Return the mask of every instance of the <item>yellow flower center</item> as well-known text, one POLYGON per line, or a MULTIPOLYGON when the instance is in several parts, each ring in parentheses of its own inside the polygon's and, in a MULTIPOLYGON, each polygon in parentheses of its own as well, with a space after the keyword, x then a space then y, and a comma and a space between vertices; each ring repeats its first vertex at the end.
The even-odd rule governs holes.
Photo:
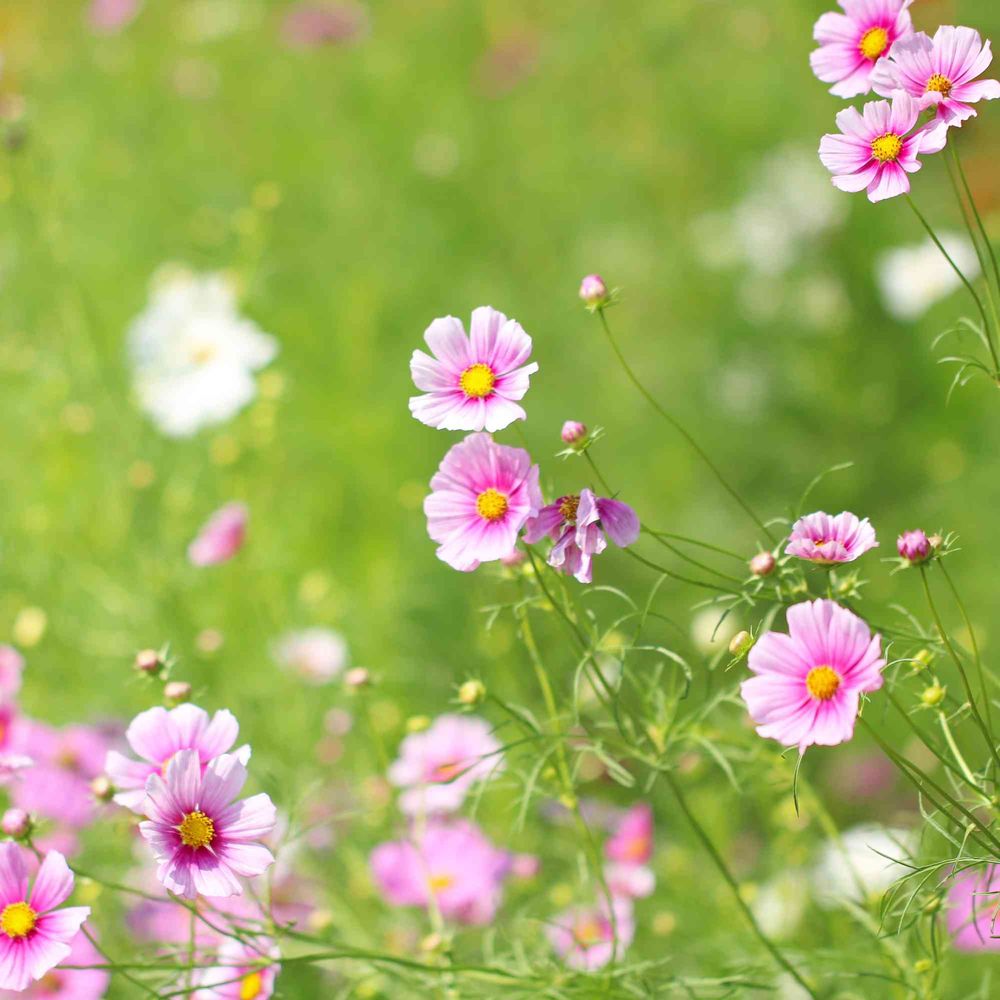
POLYGON ((570 495, 563 498, 560 504, 559 511, 564 520, 571 522, 575 521, 580 500, 579 496, 575 495, 570 495))
POLYGON ((182 844, 189 847, 200 848, 208 847, 213 841, 215 836, 214 821, 199 809, 184 816, 178 828, 181 838, 182 844))
POLYGON ((871 141, 872 155, 879 161, 883 163, 896 161, 902 151, 903 141, 901 137, 893 133, 887 133, 871 141))
POLYGON ((476 510, 481 517, 492 522, 501 519, 507 512, 509 505, 507 496, 493 488, 489 488, 483 492, 479 494, 476 500, 476 510))
POLYGON ((249 974, 242 979, 240 985, 239 1000, 255 1000, 259 997, 263 990, 263 981, 261 973, 256 971, 249 974))
POLYGON ((603 929, 596 920, 591 919, 578 922, 573 928, 572 933, 574 939, 577 945, 584 949, 589 948, 601 942, 604 938, 603 929))
POLYGON ((432 893, 436 894, 448 889, 455 883, 455 879, 453 875, 446 873, 432 875, 429 879, 429 886, 432 893))
POLYGON ((460 377, 460 386, 467 396, 474 398, 483 398, 489 396, 493 391, 496 379, 495 374, 489 366, 483 363, 476 363, 464 370, 460 377))
POLYGON ((645 836, 636 836, 628 840, 625 849, 625 853, 627 858, 633 861, 639 861, 645 858, 650 846, 649 839, 645 836))
POLYGON ((36 923, 37 913, 24 901, 8 904, 0 914, 0 929, 11 939, 16 939, 24 938, 34 930, 36 923))
POLYGON ((936 92, 945 97, 949 96, 953 86, 952 82, 946 77, 940 74, 934 74, 929 78, 926 88, 926 92, 936 92))
POLYGON ((839 688, 841 681, 840 675, 829 666, 821 665, 811 669, 806 678, 806 686, 810 696, 819 701, 827 701, 833 697, 839 688))
POLYGON ((432 774, 432 780, 439 782, 446 782, 451 780, 461 772, 462 766, 458 763, 444 763, 436 768, 432 774))
POLYGON ((216 347, 211 344, 198 344, 190 352, 190 359, 193 364, 198 365, 202 365, 206 364, 214 359, 217 353, 216 347))
POLYGON ((859 50, 864 57, 873 61, 879 58, 889 45, 889 36, 887 30, 881 27, 874 27, 865 32, 859 43, 859 50))

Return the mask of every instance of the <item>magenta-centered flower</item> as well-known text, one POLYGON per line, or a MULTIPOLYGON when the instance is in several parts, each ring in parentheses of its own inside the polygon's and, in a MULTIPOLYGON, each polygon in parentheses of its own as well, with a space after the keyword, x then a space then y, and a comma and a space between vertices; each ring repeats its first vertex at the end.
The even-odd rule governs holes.
MULTIPOLYGON (((146 781, 151 774, 162 774, 168 764, 179 751, 191 749, 197 751, 203 769, 214 758, 231 750, 238 736, 239 726, 235 716, 227 710, 218 711, 210 718, 206 711, 192 704, 184 704, 169 710, 156 706, 137 715, 130 724, 125 735, 130 747, 140 759, 134 760, 116 751, 109 751, 105 763, 105 770, 116 790, 114 802, 141 814, 146 796, 146 781)), ((247 763, 250 755, 249 746, 235 752, 243 764, 247 763)))
POLYGON ((1000 82, 993 79, 982 80, 978 79, 992 63, 991 42, 984 42, 978 32, 968 27, 941 26, 932 39, 922 32, 908 36, 894 45, 889 56, 878 61, 871 81, 876 92, 884 96, 892 96, 901 91, 915 99, 920 109, 936 108, 940 144, 944 142, 944 133, 948 127, 958 125, 977 114, 972 105, 980 101, 1000 98, 1000 82))
POLYGON ((640 523, 633 509, 623 502, 608 498, 597 498, 590 489, 583 489, 579 495, 566 495, 544 508, 525 525, 525 542, 532 545, 548 535, 555 543, 548 557, 548 563, 562 572, 573 575, 582 583, 590 583, 592 579, 592 558, 607 548, 607 537, 620 547, 627 547, 636 541, 640 532, 640 523))
POLYGON ((10 842, 0 843, 0 988, 23 992, 33 980, 38 980, 70 955, 72 941, 90 912, 89 906, 57 909, 73 892, 74 877, 62 855, 54 851, 47 854, 38 870, 30 895, 28 870, 23 849, 10 842))
POLYGON ((196 566, 208 566, 228 561, 241 549, 245 540, 249 515, 247 507, 243 503, 232 502, 217 510, 209 519, 189 546, 188 553, 189 561, 196 566))
POLYGON ((234 802, 247 779, 247 770, 236 755, 226 753, 214 759, 203 772, 197 749, 179 751, 166 767, 165 777, 155 773, 148 778, 144 813, 150 818, 138 825, 159 864, 156 876, 168 891, 193 899, 199 894, 209 897, 226 897, 242 893, 241 877, 250 878, 261 874, 275 861, 271 851, 260 842, 275 828, 276 810, 268 795, 263 793, 234 802))
POLYGON ((649 861, 652 855, 653 845, 654 824, 652 808, 648 803, 642 802, 629 809, 618 823, 612 835, 605 845, 605 853, 612 861, 629 864, 643 864, 649 861))
POLYGON ((810 54, 810 62, 814 73, 821 81, 834 84, 830 93, 848 99, 869 92, 874 69, 880 57, 887 55, 897 41, 912 32, 912 23, 908 9, 913 0, 837 0, 844 13, 832 12, 823 14, 814 27, 814 38, 821 46, 810 54))
POLYGON ((939 152, 945 141, 940 131, 926 127, 914 130, 920 114, 919 104, 907 94, 900 93, 891 101, 877 101, 866 103, 861 113, 851 106, 837 113, 836 122, 841 134, 825 134, 821 141, 819 151, 821 161, 833 175, 833 184, 842 191, 855 192, 866 190, 869 200, 874 203, 909 192, 910 186, 908 175, 922 169, 918 154, 939 152))
POLYGON ((1000 902, 1000 866, 990 865, 981 870, 969 869, 956 876, 952 882, 947 897, 948 904, 947 923, 954 947, 960 951, 1000 951, 1000 922, 996 916, 1000 902))
POLYGON ((852 738, 861 695, 881 688, 886 661, 881 657, 881 636, 873 635, 863 620, 831 600, 800 603, 787 610, 788 635, 772 631, 760 637, 748 653, 748 665, 754 676, 741 683, 741 694, 760 735, 804 751, 809 745, 836 745, 852 738))
POLYGON ((537 363, 526 364, 532 349, 532 340, 518 323, 490 307, 479 307, 472 314, 468 339, 460 320, 450 316, 434 320, 423 336, 433 355, 415 350, 411 360, 411 372, 415 385, 426 394, 412 397, 409 402, 411 412, 421 422, 439 429, 465 431, 498 431, 527 415, 519 403, 529 389, 529 376, 538 370, 537 363))
POLYGON ((527 519, 536 515, 542 504, 538 468, 523 449, 499 445, 485 432, 468 436, 449 450, 431 481, 432 492, 424 501, 430 538, 438 543, 437 556, 457 570, 472 571, 483 562, 501 559, 513 550, 519 531, 527 519))
POLYGON ((853 561, 878 544, 874 530, 867 518, 860 520, 852 513, 845 511, 833 516, 820 511, 802 517, 793 524, 785 554, 822 564, 828 565, 853 561))

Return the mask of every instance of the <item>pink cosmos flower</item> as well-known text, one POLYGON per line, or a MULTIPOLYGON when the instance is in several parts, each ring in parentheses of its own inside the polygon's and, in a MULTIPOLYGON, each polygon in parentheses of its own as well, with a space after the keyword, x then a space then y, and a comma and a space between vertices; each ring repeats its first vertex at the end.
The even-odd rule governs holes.
POLYGON ((869 550, 878 546, 875 532, 867 518, 860 520, 852 513, 845 511, 835 516, 817 512, 802 517, 793 525, 786 551, 787 555, 826 565, 853 561, 869 550))
POLYGON ((527 415, 519 403, 529 389, 529 377, 539 369, 537 363, 525 364, 531 353, 532 341, 519 324, 489 306, 473 310, 468 339, 460 320, 450 316, 434 320, 423 335, 434 357, 419 350, 414 351, 410 366, 414 384, 427 395, 412 397, 409 402, 411 412, 421 422, 439 429, 466 431, 498 431, 527 415))
POLYGON ((21 686, 24 667, 24 660, 20 653, 11 645, 0 645, 0 699, 6 700, 15 697, 20 690, 21 686))
POLYGON ((286 44, 295 48, 310 48, 353 41, 366 34, 369 24, 368 14, 363 7, 349 3, 328 4, 322 3, 299 3, 292 7, 286 15, 282 24, 282 35, 286 44))
POLYGON ((449 450, 431 481, 431 493, 424 502, 430 538, 439 543, 436 556, 459 571, 472 571, 483 562, 501 559, 514 548, 518 533, 528 518, 536 515, 542 503, 539 485, 539 470, 525 450, 496 444, 489 434, 477 433, 468 436, 449 450))
POLYGON ((810 745, 836 745, 852 738, 861 695, 881 688, 886 661, 881 657, 881 636, 873 634, 863 620, 831 600, 798 603, 787 610, 788 635, 771 631, 760 637, 748 654, 748 667, 756 675, 742 682, 741 693, 760 736, 777 740, 786 746, 798 746, 801 753, 810 745))
MULTIPOLYGON (((131 749, 141 760, 135 760, 113 750, 107 753, 104 768, 116 790, 113 801, 141 815, 146 796, 146 781, 151 774, 163 774, 167 765, 179 751, 191 749, 197 751, 203 770, 212 759, 230 751, 238 736, 239 726, 235 716, 227 710, 218 711, 211 717, 200 707, 187 703, 170 710, 155 707, 140 713, 130 724, 125 735, 131 749)), ((249 761, 250 747, 244 746, 235 752, 243 765, 249 761)))
POLYGON ((822 138, 819 151, 821 161, 833 175, 833 183, 838 189, 848 192, 867 191, 868 199, 873 203, 910 192, 909 175, 922 168, 917 154, 939 152, 944 143, 943 135, 926 127, 914 131, 920 112, 917 102, 907 95, 900 93, 891 101, 878 101, 866 103, 861 113, 851 106, 839 112, 835 120, 842 134, 827 134, 822 138))
POLYGON ((980 101, 1000 98, 1000 83, 996 80, 978 80, 992 62, 990 41, 983 42, 979 32, 967 27, 940 26, 932 40, 923 31, 904 38, 894 45, 890 55, 879 60, 872 76, 872 85, 876 92, 884 96, 893 96, 900 90, 915 99, 920 109, 937 108, 938 142, 943 145, 947 127, 958 126, 978 113, 971 105, 980 101))
POLYGON ((966 870, 954 878, 948 893, 948 905, 947 922, 953 945, 958 951, 1000 951, 1000 924, 997 914, 1000 903, 1000 866, 990 865, 983 870, 966 870))
POLYGON ((203 774, 198 750, 180 750, 166 768, 165 778, 155 773, 148 778, 144 811, 149 818, 138 826, 159 864, 157 876, 167 890, 193 900, 197 894, 214 897, 238 895, 243 891, 239 878, 259 876, 275 861, 271 851, 259 842, 274 829, 276 810, 268 795, 262 793, 234 803, 247 778, 246 768, 236 755, 226 753, 212 760, 203 774))
POLYGON ((912 33, 912 23, 908 9, 913 0, 837 0, 844 13, 831 12, 823 14, 814 27, 814 38, 821 46, 810 54, 810 63, 814 73, 821 81, 834 84, 830 92, 839 97, 850 98, 869 92, 873 72, 879 58, 887 54, 897 40, 912 33))
POLYGON ((137 15, 141 5, 140 0, 92 0, 88 12, 88 19, 93 30, 104 33, 115 33, 128 25, 137 15))
POLYGON ((405 789, 399 800, 400 810, 411 816, 426 813, 452 812, 460 807, 468 791, 477 781, 489 778, 503 769, 503 758, 500 744, 494 736, 488 722, 475 716, 447 714, 438 717, 427 730, 407 735, 402 741, 398 758, 389 766, 388 779, 394 786, 405 789))
POLYGON ((654 872, 647 865, 615 862, 604 865, 604 879, 613 898, 635 899, 649 897, 655 889, 656 881, 654 872))
POLYGON ((55 909, 69 897, 73 889, 74 877, 62 855, 56 852, 47 853, 38 870, 30 895, 28 869, 22 849, 10 842, 0 843, 0 988, 23 992, 33 980, 38 980, 70 955, 72 941, 90 912, 89 906, 55 909))
POLYGON ((574 575, 581 583, 590 583, 592 579, 592 557, 604 551, 607 546, 606 536, 621 547, 627 547, 636 541, 640 532, 640 523, 633 509, 621 501, 596 497, 590 489, 583 489, 579 495, 567 495, 542 508, 538 515, 526 522, 524 539, 527 544, 534 544, 547 535, 555 541, 547 561, 550 565, 564 573, 574 575))
POLYGON ((273 657, 282 668, 294 673, 310 684, 321 685, 331 682, 343 671, 348 659, 348 647, 343 637, 335 631, 325 628, 312 628, 283 635, 273 646, 273 657))
POLYGON ((928 538, 922 530, 918 529, 904 532, 897 538, 897 550, 901 558, 905 559, 911 563, 919 563, 925 561, 931 553, 932 549, 928 538))
MULTIPOLYGON (((22 992, 0 990, 0 1000, 14 1000, 18 998, 25 1000, 102 1000, 106 995, 110 981, 110 974, 102 969, 65 969, 57 967, 49 971, 39 980, 22 992)), ((67 966, 103 965, 106 960, 80 931, 70 942, 70 951, 65 960, 67 966)))
POLYGON ((613 834, 605 844, 605 854, 612 861, 629 864, 645 864, 652 857, 654 825, 652 808, 647 802, 637 804, 629 809, 617 825, 613 834))
POLYGON ((253 943, 245 943, 233 938, 226 938, 218 949, 219 966, 198 971, 192 1000, 265 1000, 273 995, 275 983, 281 968, 277 961, 281 955, 271 940, 253 939, 253 943))
POLYGON ((466 820, 447 823, 432 818, 418 837, 380 844, 371 852, 370 863, 373 876, 383 896, 391 905, 428 907, 432 895, 443 918, 464 924, 483 925, 493 920, 501 899, 503 879, 509 868, 509 855, 495 847, 475 824, 466 820))
POLYGON ((227 561, 237 554, 244 544, 249 514, 247 507, 241 503, 233 502, 224 506, 214 513, 202 528, 198 535, 188 548, 189 561, 196 566, 209 566, 227 561))
POLYGON ((571 908, 562 912, 546 927, 546 933, 553 948, 567 966, 573 969, 592 972, 601 969, 616 956, 620 958, 633 940, 635 927, 632 905, 628 899, 616 898, 613 902, 614 923, 610 917, 607 904, 571 908))

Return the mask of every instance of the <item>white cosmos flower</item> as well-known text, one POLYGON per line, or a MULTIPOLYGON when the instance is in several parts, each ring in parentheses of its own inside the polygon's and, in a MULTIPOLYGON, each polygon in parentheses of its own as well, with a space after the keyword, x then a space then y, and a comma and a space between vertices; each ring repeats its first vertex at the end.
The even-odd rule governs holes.
MULTIPOLYGON (((911 321, 920 317, 933 305, 960 287, 960 280, 934 243, 928 238, 923 243, 905 246, 886 251, 879 256, 876 263, 876 276, 882 299, 887 311, 898 320, 911 321)), ((971 281, 979 274, 979 263, 974 249, 969 240, 957 234, 947 232, 940 235, 942 243, 954 261, 971 281)))
POLYGON ((163 433, 175 437, 190 436, 203 427, 227 421, 253 400, 257 392, 255 372, 269 363, 278 353, 278 342, 238 312, 234 285, 222 274, 199 275, 176 267, 160 270, 154 277, 148 308, 131 324, 127 338, 139 403, 163 433))
POLYGON ((845 902, 861 903, 881 895, 897 880, 913 870, 904 863, 910 859, 917 846, 917 839, 913 831, 884 827, 877 824, 861 824, 844 832, 839 841, 828 840, 812 873, 814 892, 818 903, 825 908, 834 908, 845 902))
POLYGON ((332 630, 318 627, 285 634, 274 645, 272 651, 274 658, 281 667, 294 673, 309 683, 320 685, 332 681, 343 671, 348 659, 348 648, 343 636, 332 630))

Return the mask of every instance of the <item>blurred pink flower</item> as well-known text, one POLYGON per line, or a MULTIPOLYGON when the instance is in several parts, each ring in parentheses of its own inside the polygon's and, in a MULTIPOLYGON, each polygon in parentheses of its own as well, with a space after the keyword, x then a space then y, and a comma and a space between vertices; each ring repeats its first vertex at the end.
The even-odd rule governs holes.
POLYGON ((70 955, 72 941, 90 912, 89 906, 57 909, 73 892, 74 877, 62 855, 56 852, 47 853, 38 869, 30 895, 26 853, 13 842, 0 843, 0 988, 21 992, 34 980, 38 980, 70 955))
POLYGON ((642 802, 630 808, 624 815, 605 845, 605 855, 613 861, 631 864, 644 864, 651 859, 653 846, 654 822, 652 808, 648 803, 642 802))
POLYGON ((607 545, 606 534, 617 546, 626 547, 636 542, 640 532, 640 523, 633 509, 621 501, 596 497, 590 489, 583 489, 579 495, 567 495, 542 508, 536 517, 529 519, 525 526, 524 542, 534 544, 547 535, 555 542, 547 560, 549 564, 562 572, 574 575, 581 583, 590 583, 592 579, 592 557, 604 551, 607 545))
POLYGON ((330 629, 317 627, 285 634, 273 646, 272 655, 280 667, 294 673, 309 683, 319 685, 331 682, 343 671, 348 659, 348 645, 340 634, 330 629))
POLYGON ((304 2, 293 5, 285 15, 281 30, 285 43, 293 48, 309 48, 354 41, 366 35, 369 29, 369 15, 363 7, 352 3, 318 3, 304 2))
POLYGON ((867 518, 860 520, 853 514, 845 511, 835 516, 820 512, 807 515, 796 521, 792 528, 785 554, 825 565, 852 561, 878 545, 875 533, 867 518))
POLYGON ((188 556, 191 563, 197 566, 204 566, 217 564, 230 560, 244 545, 249 514, 247 507, 241 503, 233 502, 222 507, 210 517, 188 549, 188 556))
POLYGON ((414 838, 380 844, 371 853, 370 864, 374 878, 385 899, 393 905, 428 907, 432 895, 443 917, 463 924, 484 925, 494 918, 501 899, 503 879, 509 867, 509 854, 496 848, 472 822, 463 819, 450 823, 432 819, 425 826, 422 833, 414 838))
POLYGON ((93 30, 102 33, 114 33, 126 27, 138 14, 141 6, 141 0, 91 0, 87 16, 93 30))
POLYGON ((200 970, 197 974, 192 1000, 265 1000, 273 995, 275 983, 281 968, 278 962, 280 952, 270 939, 254 938, 242 941, 227 937, 218 948, 217 958, 219 963, 217 967, 200 970))
POLYGON ((866 190, 869 201, 874 203, 910 192, 908 175, 922 169, 917 155, 939 152, 944 142, 943 134, 926 126, 914 132, 920 113, 917 103, 906 94, 900 93, 891 101, 867 102, 860 113, 853 107, 844 108, 835 118, 840 134, 825 134, 821 140, 819 151, 821 161, 833 175, 833 184, 840 190, 853 193, 866 190))
POLYGON ((476 433, 468 436, 449 450, 431 481, 431 493, 424 501, 429 537, 440 544, 436 556, 457 570, 472 571, 483 562, 501 559, 514 548, 518 533, 528 518, 537 514, 542 502, 538 483, 539 471, 525 450, 496 444, 488 433, 476 433))
MULTIPOLYGON (((107 753, 104 767, 116 790, 114 801, 134 812, 142 814, 147 780, 151 774, 163 774, 167 765, 179 751, 190 749, 197 751, 203 770, 213 758, 231 750, 238 736, 239 725, 234 715, 227 710, 219 710, 210 718, 205 710, 192 704, 183 704, 170 710, 156 706, 137 715, 130 724, 125 735, 131 749, 141 760, 135 760, 113 750, 107 753)), ((246 764, 250 756, 250 747, 244 746, 235 752, 241 763, 246 764)))
POLYGON ((990 865, 983 870, 969 869, 956 876, 952 882, 947 897, 948 905, 947 922, 953 945, 958 951, 1000 951, 1000 923, 997 918, 1000 905, 1000 866, 990 865))
MULTIPOLYGON (((19 997, 28 1000, 102 1000, 106 995, 111 975, 103 969, 65 969, 56 967, 50 970, 23 992, 0 990, 0 1000, 14 1000, 19 997)), ((70 942, 70 951, 64 963, 69 966, 101 965, 107 962, 81 930, 70 942)))
POLYGON ((621 957, 633 940, 635 927, 632 905, 628 899, 616 898, 613 902, 614 924, 606 904, 570 908, 557 916, 546 927, 546 933, 553 948, 568 967, 581 971, 595 971, 602 968, 615 957, 621 957))
POLYGON ((493 734, 489 723, 475 716, 446 714, 438 717, 427 730, 407 735, 401 743, 398 757, 388 768, 388 780, 397 787, 407 789, 400 795, 399 808, 408 816, 456 811, 460 807, 472 785, 502 771, 504 763, 500 744, 493 734))
POLYGON ((821 81, 834 84, 830 91, 834 95, 849 99, 868 92, 872 89, 872 75, 879 58, 888 54, 896 41, 912 32, 912 23, 908 9, 913 0, 837 0, 844 13, 831 12, 821 15, 814 28, 814 38, 821 46, 810 54, 810 63, 814 73, 821 81))
POLYGON ((653 893, 656 883, 655 873, 647 866, 642 864, 615 862, 604 865, 604 878, 612 897, 629 899, 646 898, 653 893))
POLYGON ((20 653, 11 645, 0 645, 0 700, 5 701, 13 698, 20 691, 25 663, 20 653))
POLYGON ((500 41, 488 49, 481 58, 477 67, 477 88, 489 98, 501 98, 534 72, 538 62, 539 46, 537 39, 529 35, 516 35, 500 41))
POLYGON ((433 355, 415 349, 410 365, 413 382, 425 395, 411 397, 409 404, 412 414, 424 424, 439 429, 463 431, 499 431, 515 421, 526 419, 526 413, 518 403, 528 392, 530 375, 538 370, 537 363, 526 364, 532 350, 532 340, 518 323, 489 306, 473 310, 468 338, 460 320, 450 316, 434 320, 425 332, 424 338, 433 355))
POLYGON ((199 894, 211 897, 239 895, 243 890, 239 879, 261 875, 275 860, 269 849, 259 842, 275 828, 275 808, 269 797, 263 793, 234 802, 246 780, 247 770, 236 755, 224 754, 214 759, 203 773, 197 750, 180 750, 166 768, 165 778, 157 774, 149 776, 144 811, 149 818, 138 826, 159 864, 157 876, 168 891, 193 899, 199 894))
POLYGON ((798 746, 801 753, 810 745, 836 745, 852 738, 861 695, 881 688, 886 661, 881 658, 881 636, 873 634, 862 619, 828 599, 797 604, 787 610, 789 635, 771 631, 760 637, 747 655, 749 668, 756 675, 742 682, 741 693, 760 736, 778 741, 787 746, 798 746))

